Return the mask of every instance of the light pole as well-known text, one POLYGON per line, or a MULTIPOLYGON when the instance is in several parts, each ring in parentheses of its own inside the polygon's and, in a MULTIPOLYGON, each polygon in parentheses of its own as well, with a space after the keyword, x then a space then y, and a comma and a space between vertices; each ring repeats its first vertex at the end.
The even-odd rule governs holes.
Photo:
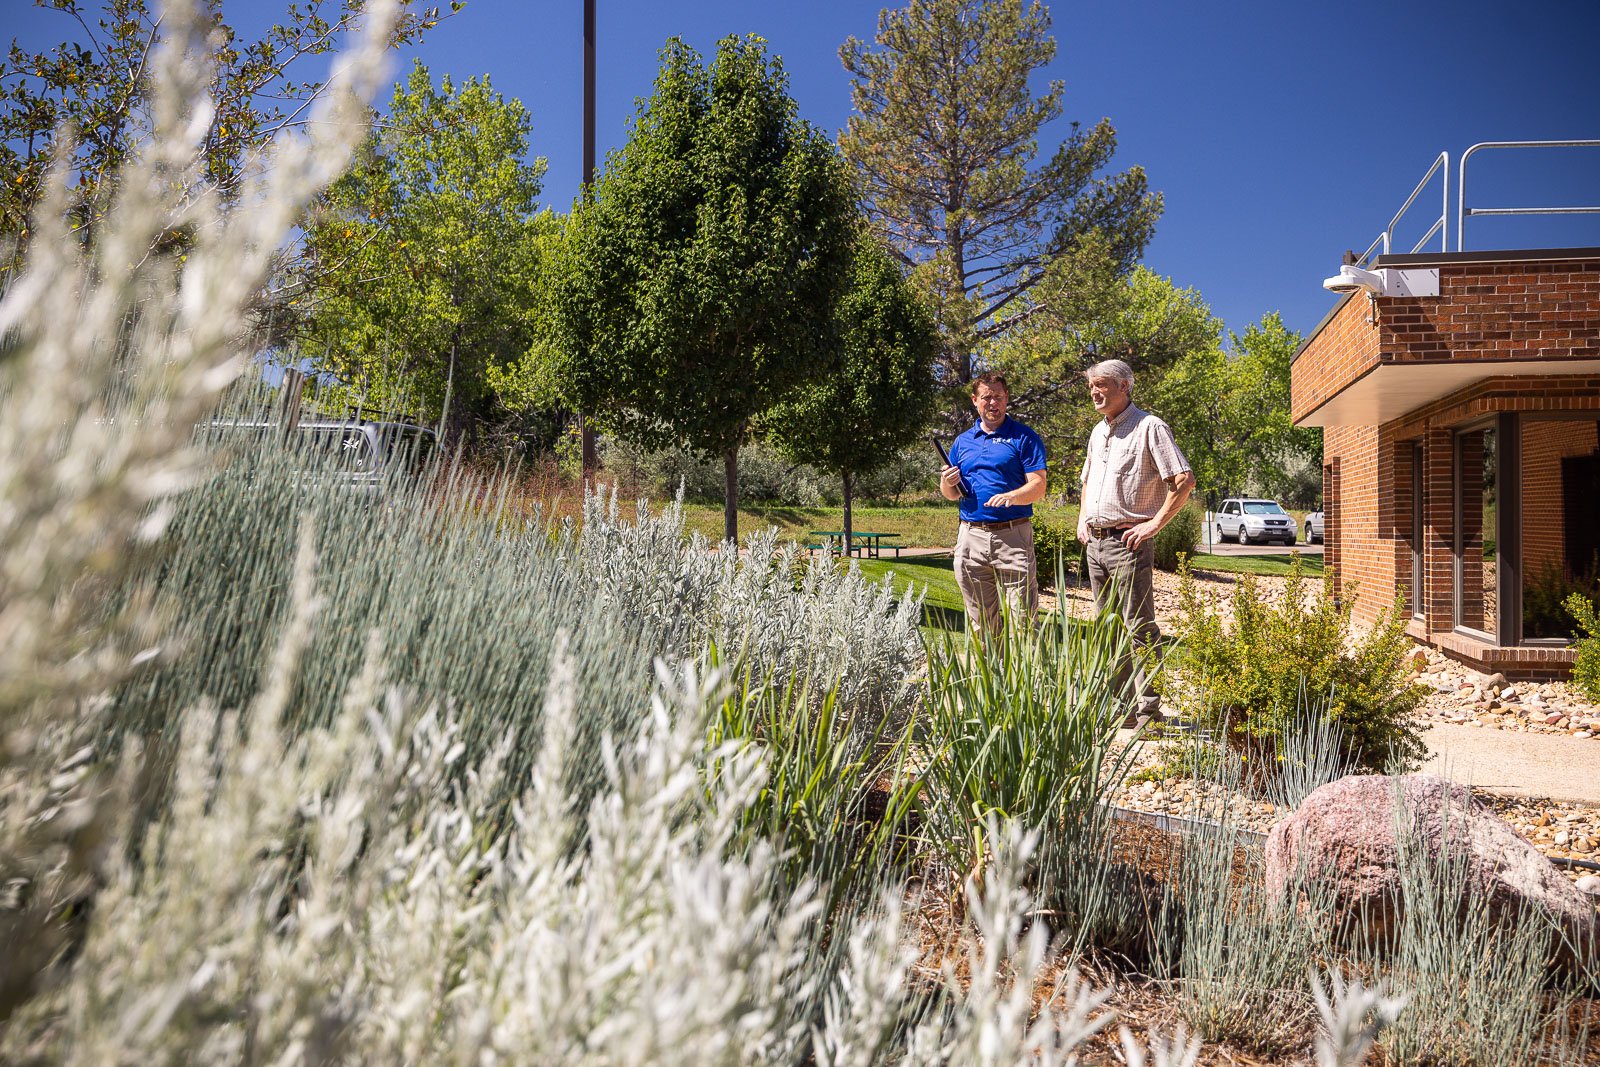
MULTIPOLYGON (((584 29, 583 138, 583 197, 586 202, 592 193, 595 172, 595 0, 584 0, 584 29)), ((581 475, 586 485, 598 466, 594 429, 581 411, 578 416, 580 435, 581 475)))

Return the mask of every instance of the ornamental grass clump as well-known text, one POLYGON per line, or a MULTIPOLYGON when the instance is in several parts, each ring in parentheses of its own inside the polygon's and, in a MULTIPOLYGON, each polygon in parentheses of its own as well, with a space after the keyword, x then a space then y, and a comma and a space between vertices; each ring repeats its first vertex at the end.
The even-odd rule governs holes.
POLYGON ((1408 648, 1403 600, 1398 599, 1362 634, 1350 625, 1356 591, 1348 586, 1343 600, 1335 600, 1326 584, 1318 595, 1310 596, 1297 558, 1280 597, 1269 603, 1253 576, 1241 575, 1231 598, 1231 620, 1202 599, 1186 565, 1180 572, 1180 615, 1173 631, 1178 645, 1162 681, 1164 692, 1179 709, 1239 753, 1256 785, 1273 778, 1286 744, 1303 722, 1309 693, 1315 698, 1316 716, 1338 740, 1344 762, 1353 768, 1372 771, 1415 768, 1426 752, 1412 718, 1427 692, 1411 679, 1404 659, 1408 648))
MULTIPOLYGON (((1400 883, 1398 932, 1389 940, 1357 946, 1356 957, 1362 969, 1382 975, 1408 995, 1407 1010, 1378 1040, 1392 1063, 1475 1067, 1502 1064, 1565 1063, 1576 1048, 1580 1063, 1587 1030, 1575 1040, 1560 1031, 1572 994, 1552 981, 1547 966, 1555 930, 1532 906, 1502 917, 1491 914, 1489 896, 1473 884, 1466 853, 1424 845, 1410 813, 1397 795, 1394 818, 1400 883)), ((1447 799, 1443 819, 1451 819, 1447 799)), ((1437 835, 1448 843, 1448 832, 1437 835)))
POLYGON ((1109 860, 1109 816, 1102 802, 1125 776, 1134 756, 1134 746, 1115 747, 1116 734, 1132 701, 1131 682, 1117 679, 1117 667, 1132 648, 1125 625, 1107 612, 1086 623, 1062 612, 1027 619, 1004 612, 1004 633, 986 642, 963 642, 944 635, 929 639, 927 707, 919 723, 923 748, 924 807, 930 841, 940 861, 955 873, 981 872, 992 850, 986 832, 993 818, 1012 819, 1041 831, 1042 841, 1034 871, 1034 889, 1058 917, 1058 927, 1077 952, 1101 935, 1125 928, 1138 901, 1115 891, 1127 872, 1109 860))
MULTIPOLYGON (((1203 828, 1185 833, 1173 880, 1179 921, 1168 922, 1157 933, 1165 943, 1157 958, 1169 966, 1158 975, 1176 992, 1180 1016, 1195 1033, 1209 1041, 1229 1041, 1266 1053, 1285 1053, 1296 1046, 1312 1016, 1313 1004, 1304 976, 1329 951, 1329 893, 1314 879, 1301 877, 1291 892, 1297 906, 1285 907, 1265 890, 1262 854, 1242 835, 1235 804, 1226 806, 1203 828)), ((1245 770, 1237 758, 1225 752, 1213 765, 1210 782, 1218 794, 1234 796, 1242 782, 1245 770)))

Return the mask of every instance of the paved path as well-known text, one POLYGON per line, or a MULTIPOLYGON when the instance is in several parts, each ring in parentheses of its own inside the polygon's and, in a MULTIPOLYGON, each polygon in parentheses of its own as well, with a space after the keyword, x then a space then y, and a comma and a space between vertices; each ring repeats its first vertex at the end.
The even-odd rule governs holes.
POLYGON ((1545 797, 1600 805, 1600 740, 1437 723, 1422 734, 1431 754, 1424 771, 1512 795, 1545 797))

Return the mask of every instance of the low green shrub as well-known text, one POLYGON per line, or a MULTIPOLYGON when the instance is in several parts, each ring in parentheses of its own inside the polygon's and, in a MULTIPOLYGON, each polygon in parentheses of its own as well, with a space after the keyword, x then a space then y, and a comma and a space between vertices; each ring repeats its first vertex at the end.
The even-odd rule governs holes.
POLYGON ((1409 680, 1404 658, 1408 650, 1403 602, 1397 599, 1363 635, 1351 631, 1351 612, 1356 598, 1353 584, 1340 602, 1325 587, 1318 596, 1308 597, 1298 559, 1294 560, 1280 602, 1268 603, 1253 576, 1241 576, 1231 599, 1232 624, 1201 595, 1186 566, 1180 570, 1180 615, 1174 631, 1180 646, 1159 683, 1170 701, 1241 754, 1257 784, 1272 779, 1287 739, 1301 719, 1307 693, 1322 703, 1322 718, 1336 724, 1345 762, 1358 769, 1374 771, 1417 765, 1426 753, 1412 717, 1427 691, 1409 680))
POLYGON ((1590 700, 1600 701, 1600 616, 1593 601, 1574 593, 1562 605, 1576 622, 1576 656, 1572 677, 1573 684, 1590 700))
POLYGON ((1051 582, 1060 562, 1062 570, 1073 570, 1084 546, 1076 538, 1076 512, 1035 508, 1032 525, 1036 563, 1041 582, 1051 582))
POLYGON ((1203 512, 1197 504, 1190 503, 1185 505, 1157 535, 1154 541, 1154 564, 1156 568, 1170 572, 1178 571, 1181 555, 1193 553, 1203 526, 1203 512))

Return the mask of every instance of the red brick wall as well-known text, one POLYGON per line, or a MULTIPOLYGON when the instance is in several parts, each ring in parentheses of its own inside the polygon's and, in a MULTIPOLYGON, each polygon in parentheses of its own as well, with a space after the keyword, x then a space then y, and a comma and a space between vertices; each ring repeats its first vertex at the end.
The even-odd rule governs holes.
POLYGON ((1301 419, 1379 363, 1379 335, 1376 327, 1368 322, 1370 304, 1365 294, 1357 292, 1348 296, 1332 317, 1306 344, 1293 362, 1291 381, 1291 414, 1294 419, 1301 419))
POLYGON ((1525 359, 1590 359, 1600 357, 1600 261, 1565 261, 1542 263, 1481 263, 1448 265, 1440 268, 1440 295, 1435 298, 1380 298, 1377 330, 1381 357, 1395 361, 1525 359))
POLYGON ((1350 295, 1303 347, 1294 362, 1291 386, 1291 414, 1298 421, 1381 362, 1595 359, 1600 357, 1600 261, 1568 260, 1545 263, 1486 263, 1452 264, 1440 267, 1440 296, 1420 298, 1385 297, 1372 301, 1361 291, 1350 295))
POLYGON ((1341 591, 1351 582, 1356 583, 1356 616, 1370 619, 1393 600, 1397 579, 1394 542, 1380 535, 1380 499, 1378 488, 1392 464, 1392 457, 1382 457, 1378 448, 1378 427, 1361 426, 1327 427, 1324 438, 1324 464, 1337 464, 1337 486, 1325 486, 1325 512, 1335 513, 1338 519, 1326 536, 1325 565, 1334 568, 1341 591))
MULTIPOLYGON (((1463 626, 1493 632, 1497 598, 1483 585, 1481 471, 1469 452, 1482 441, 1468 437, 1470 477, 1456 485, 1453 430, 1498 412, 1600 414, 1600 374, 1559 372, 1561 362, 1600 359, 1600 260, 1570 260, 1539 263, 1454 263, 1441 265, 1439 297, 1369 299, 1361 292, 1347 298, 1303 347, 1292 367, 1292 414, 1300 420, 1374 368, 1389 362, 1488 362, 1536 359, 1555 366, 1548 375, 1489 378, 1381 426, 1328 426, 1324 436, 1324 503, 1328 524, 1326 562, 1341 583, 1358 583, 1355 616, 1371 623, 1398 591, 1412 594, 1412 508, 1421 506, 1423 522, 1423 595, 1417 633, 1455 655, 1514 676, 1559 673, 1571 664, 1571 649, 1492 647, 1454 634, 1455 516, 1458 498, 1464 510, 1463 626), (1423 500, 1412 501, 1413 444, 1422 444, 1423 500)), ((1595 423, 1544 423, 1530 418, 1522 422, 1524 560, 1534 567, 1560 554, 1561 502, 1555 490, 1561 456, 1588 454, 1595 449, 1595 423)))

